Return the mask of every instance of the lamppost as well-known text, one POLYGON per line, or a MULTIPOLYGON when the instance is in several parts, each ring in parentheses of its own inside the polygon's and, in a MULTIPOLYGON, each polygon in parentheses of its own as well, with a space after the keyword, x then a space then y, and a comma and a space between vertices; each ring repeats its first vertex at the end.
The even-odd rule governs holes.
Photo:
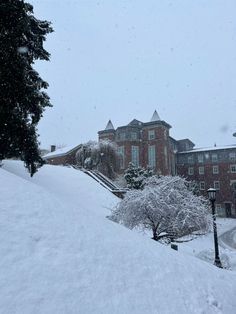
POLYGON ((214 188, 210 188, 207 190, 209 201, 210 199, 212 207, 213 225, 214 238, 215 254, 215 258, 214 265, 215 265, 220 268, 223 268, 220 260, 219 253, 218 243, 217 232, 216 218, 215 213, 215 205, 216 195, 216 191, 214 188))

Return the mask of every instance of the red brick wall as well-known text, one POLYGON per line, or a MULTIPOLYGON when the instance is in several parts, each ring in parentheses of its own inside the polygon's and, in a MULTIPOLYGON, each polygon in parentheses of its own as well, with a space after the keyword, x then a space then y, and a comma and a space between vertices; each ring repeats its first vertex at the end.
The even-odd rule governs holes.
POLYGON ((217 195, 216 204, 222 204, 224 208, 224 203, 229 202, 232 204, 232 208, 235 214, 236 204, 236 200, 233 188, 230 184, 231 180, 236 180, 236 174, 230 172, 230 163, 224 162, 215 164, 211 163, 207 163, 201 164, 199 163, 191 165, 192 164, 177 165, 177 171, 178 175, 181 175, 185 177, 189 180, 198 182, 203 181, 205 182, 205 191, 200 191, 202 195, 207 196, 207 191, 210 187, 214 187, 214 181, 220 181, 220 190, 217 191, 217 195), (213 174, 213 165, 218 165, 219 169, 219 174, 213 174), (194 175, 188 175, 188 168, 193 166, 194 170, 194 175), (204 175, 199 175, 199 167, 204 165, 204 175))
MULTIPOLYGON (((146 168, 148 165, 148 145, 156 145, 156 167, 155 171, 164 175, 172 174, 171 168, 171 164, 173 157, 173 152, 170 145, 169 140, 169 132, 168 128, 163 125, 154 125, 152 126, 148 126, 144 127, 141 131, 141 138, 137 140, 125 140, 123 141, 119 140, 115 143, 119 146, 124 146, 125 150, 125 170, 128 166, 129 162, 131 162, 131 146, 139 146, 139 165, 146 168), (151 140, 148 139, 148 131, 153 130, 155 131, 155 139, 151 140)), ((115 142, 115 134, 113 133, 107 133, 99 133, 99 140, 103 139, 107 139, 111 140, 115 142)), ((121 173, 124 171, 121 169, 121 173)))

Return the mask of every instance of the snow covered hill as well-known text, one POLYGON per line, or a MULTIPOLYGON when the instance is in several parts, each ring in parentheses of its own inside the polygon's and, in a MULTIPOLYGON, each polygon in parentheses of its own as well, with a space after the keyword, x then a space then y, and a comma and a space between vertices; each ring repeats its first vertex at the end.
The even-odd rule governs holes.
POLYGON ((235 313, 236 305, 235 293, 236 289, 236 276, 234 272, 219 269, 193 257, 174 251, 110 221, 104 217, 109 214, 109 208, 115 205, 118 199, 82 172, 70 168, 55 166, 45 166, 31 179, 19 161, 4 161, 4 166, 0 170, 0 310, 2 314, 33 314, 114 313, 143 313, 206 313, 235 313))

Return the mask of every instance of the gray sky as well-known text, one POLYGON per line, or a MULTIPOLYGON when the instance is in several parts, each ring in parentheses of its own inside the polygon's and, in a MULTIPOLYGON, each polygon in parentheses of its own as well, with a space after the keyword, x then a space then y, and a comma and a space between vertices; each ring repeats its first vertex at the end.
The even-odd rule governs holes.
POLYGON ((40 139, 43 147, 48 147, 51 143, 73 145, 92 139, 97 139, 97 131, 103 129, 110 118, 115 127, 126 124, 135 118, 145 122, 149 120, 156 109, 163 120, 172 125, 171 134, 175 139, 189 138, 199 146, 211 146, 215 143, 220 144, 231 144, 236 142, 232 134, 236 129, 236 0, 87 0, 28 0, 33 4, 36 17, 52 21, 55 32, 47 37, 46 48, 51 54, 51 62, 37 62, 37 69, 42 77, 48 81, 50 85, 48 92, 54 107, 47 109, 39 125, 40 139))

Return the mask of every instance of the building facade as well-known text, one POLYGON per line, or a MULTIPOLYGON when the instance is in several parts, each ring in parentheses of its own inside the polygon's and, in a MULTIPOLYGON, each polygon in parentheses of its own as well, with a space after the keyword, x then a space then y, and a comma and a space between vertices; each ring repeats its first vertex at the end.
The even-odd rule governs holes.
POLYGON ((127 125, 119 127, 115 130, 110 120, 105 128, 106 129, 98 132, 99 140, 103 140, 108 139, 116 143, 121 157, 121 162, 120 164, 121 172, 128 167, 129 162, 131 162, 135 165, 145 167, 149 166, 159 173, 166 175, 175 173, 174 152, 171 144, 169 133, 171 126, 164 121, 160 120, 156 110, 150 122, 144 123, 135 119, 133 120, 127 125))
POLYGON ((214 187, 217 191, 217 198, 216 205, 218 213, 223 216, 232 217, 236 217, 236 145, 221 147, 217 147, 202 149, 194 149, 194 144, 190 139, 176 140, 169 135, 171 126, 160 118, 156 110, 149 122, 142 122, 135 119, 131 121, 128 125, 122 126, 115 129, 111 121, 109 121, 105 129, 98 132, 99 140, 109 140, 116 143, 121 157, 120 167, 122 172, 128 167, 129 161, 138 166, 153 168, 154 172, 163 175, 173 175, 177 174, 185 177, 189 180, 196 182, 202 195, 207 195, 207 188, 214 187))
POLYGON ((217 212, 222 215, 228 217, 236 216, 236 145, 231 145, 233 146, 216 147, 205 149, 198 149, 187 151, 177 153, 176 160, 178 174, 183 176, 192 181, 197 182, 201 194, 207 196, 207 189, 211 187, 215 188, 217 191, 217 197, 216 204, 217 212))

